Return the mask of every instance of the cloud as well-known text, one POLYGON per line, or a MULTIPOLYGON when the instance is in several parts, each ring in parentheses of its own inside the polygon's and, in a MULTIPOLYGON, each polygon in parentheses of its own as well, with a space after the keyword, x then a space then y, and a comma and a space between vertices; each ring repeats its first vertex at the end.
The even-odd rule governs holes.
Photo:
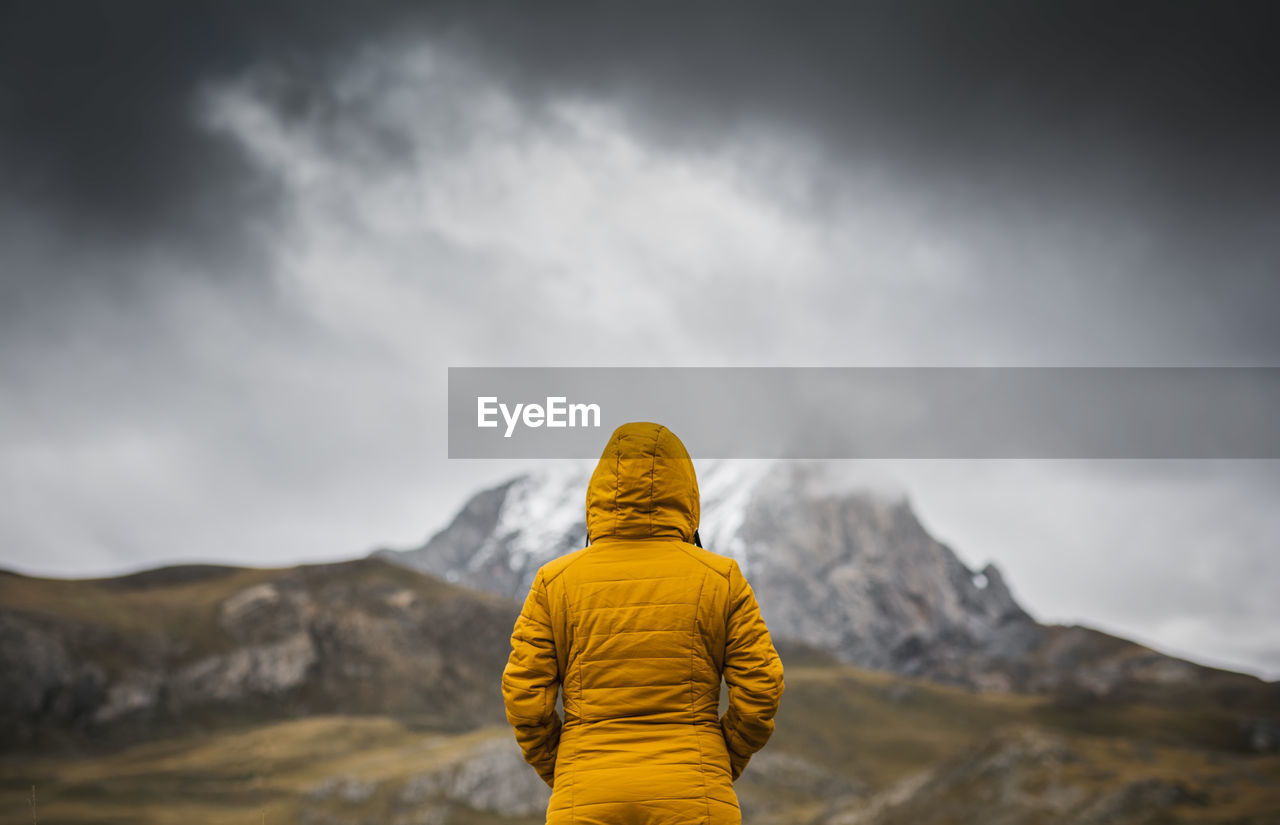
MULTIPOLYGON (((253 284, 270 277, 262 260, 273 254, 269 230, 292 193, 202 116, 208 91, 250 75, 268 87, 280 117, 347 144, 344 150, 396 162, 472 139, 468 129, 436 120, 408 137, 382 121, 387 106, 335 96, 395 94, 404 106, 427 105, 414 87, 396 81, 395 55, 422 41, 465 60, 474 74, 455 94, 478 94, 475 76, 497 85, 528 111, 609 108, 639 144, 681 156, 716 155, 733 146, 773 147, 751 170, 784 212, 825 215, 832 230, 882 238, 883 253, 903 258, 894 269, 935 270, 956 308, 942 315, 895 306, 907 339, 951 322, 985 364, 1008 360, 1032 329, 1062 343, 1033 345, 1030 362, 1271 363, 1280 347, 1266 309, 1278 298, 1276 277, 1280 116, 1269 102, 1277 73, 1264 33, 1273 14, 1269 4, 1240 3, 1216 7, 1089 3, 899 3, 804 7, 765 3, 650 4, 572 3, 486 6, 464 3, 280 4, 268 11, 201 2, 80 5, 73 11, 31 3, 11 7, 0 39, 0 159, 11 209, 36 216, 91 250, 163 246, 211 263, 191 270, 253 284), (915 232, 883 235, 877 216, 906 210, 915 232), (958 282, 938 261, 962 259, 973 270, 958 282)), ((6 307, 55 303, 79 268, 45 268, 36 278, 6 266, 6 307)), ((829 274, 829 308, 878 297, 858 284, 872 266, 856 247, 846 250, 848 266, 829 274)), ((92 289, 127 289, 140 268, 107 266, 92 289)), ((893 356, 892 348, 858 346, 870 361, 893 356)), ((928 344, 903 358, 932 358, 928 344)), ((933 288, 906 278, 900 290, 933 288)))
MULTIPOLYGON (((348 556, 378 543, 414 543, 508 465, 444 461, 444 368, 452 364, 1274 364, 1280 350, 1275 331, 1279 120, 1266 4, 843 4, 277 4, 259 11, 218 3, 154 4, 9 5, 0 29, 0 374, 7 402, 0 410, 1 480, 17 503, 0 526, 6 565, 60 572, 102 572, 185 558, 267 563, 348 556)), ((1090 620, 1190 651, 1253 663, 1274 661, 1274 643, 1239 641, 1277 618, 1261 594, 1275 478, 1230 467, 1006 468, 958 464, 907 478, 927 523, 968 558, 1001 560, 1017 593, 1045 618, 1090 620)))

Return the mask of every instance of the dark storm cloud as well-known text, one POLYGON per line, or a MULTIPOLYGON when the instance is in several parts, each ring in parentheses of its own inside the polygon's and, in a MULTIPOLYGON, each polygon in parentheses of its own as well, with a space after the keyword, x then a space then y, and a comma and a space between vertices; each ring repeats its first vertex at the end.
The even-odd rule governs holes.
POLYGON ((6 5, 0 32, 0 138, 6 179, 37 205, 62 205, 109 227, 148 232, 185 220, 206 227, 226 219, 221 207, 257 196, 234 149, 201 129, 192 114, 193 94, 202 85, 262 63, 278 64, 301 81, 290 87, 301 110, 321 96, 335 66, 356 47, 414 32, 465 44, 526 90, 616 97, 656 118, 655 125, 684 140, 705 140, 766 119, 831 145, 921 165, 922 171, 981 185, 1024 185, 1024 173, 1071 182, 1113 172, 1119 159, 1147 193, 1199 193, 1166 207, 1193 213, 1236 204, 1274 203, 1280 118, 1273 91, 1280 86, 1280 62, 1271 57, 1272 3, 880 3, 876 4, 708 3, 369 4, 166 2, 48 4, 31 2, 6 5))
MULTIPOLYGON (((1268 311, 1280 298, 1280 152, 1279 64, 1268 42, 1279 14, 1270 3, 1065 2, 726 3, 277 3, 157 2, 6 5, 0 29, 0 180, 11 207, 44 215, 86 245, 99 241, 160 242, 223 261, 252 253, 248 226, 267 220, 277 202, 276 181, 251 167, 232 143, 202 127, 195 113, 199 90, 255 67, 271 66, 280 74, 277 105, 301 118, 324 106, 334 78, 354 52, 423 36, 483 66, 527 100, 580 95, 615 105, 652 138, 696 151, 763 130, 824 151, 829 161, 811 193, 820 200, 844 197, 843 165, 871 165, 933 191, 939 214, 975 209, 1015 238, 1027 220, 1068 227, 1127 225, 1139 245, 1145 232, 1177 266, 1159 262, 1147 271, 1079 273, 1078 279, 1138 297, 1152 289, 1185 305, 1204 304, 1199 321, 1248 361, 1280 351, 1268 311)), ((1025 284, 993 283, 1015 313, 1025 284)), ((9 268, 7 280, 57 277, 51 271, 30 275, 9 268)), ((219 268, 225 273, 252 273, 251 259, 219 268)))
MULTIPOLYGON (((0 193, 16 213, 41 216, 81 246, 162 243, 215 257, 228 257, 245 241, 244 228, 274 206, 276 193, 229 142, 203 128, 197 115, 198 92, 209 83, 230 78, 260 63, 278 64, 309 83, 292 86, 296 98, 281 102, 301 110, 315 103, 306 94, 321 92, 343 56, 351 49, 397 26, 407 13, 395 4, 367 4, 338 8, 303 2, 261 4, 197 2, 6 3, 0 14, 0 193)), ((9 275, 45 279, 57 274, 14 272, 9 275)))
MULTIPOLYGON (((517 363, 1141 364, 1280 363, 1274 308, 1280 301, 1280 118, 1273 4, 1218 2, 549 3, 85 2, 0 3, 0 486, 14 492, 0 531, 1 565, 57 573, 109 572, 178 559, 267 563, 350 555, 378 540, 415 541, 503 472, 484 462, 443 462, 443 366, 517 363)), ((1224 656, 1230 635, 1275 650, 1266 558, 1275 541, 1275 468, 1177 467, 1023 470, 955 463, 909 478, 944 539, 953 530, 963 551, 999 559, 1029 604, 1051 618, 1097 620, 1224 656), (1154 635, 1152 621, 1187 618, 1195 598, 1198 627, 1154 635)), ((1241 646, 1241 662, 1274 662, 1241 646)))
POLYGON ((887 157, 912 158, 932 170, 995 175, 1024 172, 1028 160, 1065 174, 1110 155, 1122 155, 1138 172, 1201 191, 1250 198, 1271 197, 1266 175, 1278 171, 1273 145, 1280 134, 1280 112, 1272 93, 1280 82, 1280 62, 1273 59, 1269 33, 1278 15, 1265 3, 1134 3, 911 2, 868 4, 589 4, 524 7, 481 5, 461 25, 492 59, 506 64, 515 80, 556 92, 624 93, 653 112, 665 115, 668 128, 681 133, 728 132, 741 120, 763 116, 807 129, 839 147, 884 151, 887 157))
POLYGON ((980 215, 976 243, 997 231, 1033 259, 1046 231, 1065 248, 1110 240, 1138 251, 1116 271, 1077 271, 1048 283, 1035 272, 991 274, 979 302, 1001 301, 1014 318, 1027 300, 1075 305, 1080 294, 1109 293, 1119 305, 1134 307, 1133 330, 1183 322, 1172 315, 1190 310, 1208 358, 1271 363, 1280 355, 1280 339, 1269 315, 1280 291, 1280 108, 1273 99, 1280 73, 1269 39, 1280 13, 1266 3, 906 3, 865 4, 593 4, 518 16, 508 7, 483 7, 463 27, 481 51, 526 93, 577 94, 625 100, 638 125, 672 142, 714 148, 719 142, 765 126, 824 149, 829 160, 816 190, 819 200, 847 197, 841 166, 869 165, 933 193, 935 216, 980 215))

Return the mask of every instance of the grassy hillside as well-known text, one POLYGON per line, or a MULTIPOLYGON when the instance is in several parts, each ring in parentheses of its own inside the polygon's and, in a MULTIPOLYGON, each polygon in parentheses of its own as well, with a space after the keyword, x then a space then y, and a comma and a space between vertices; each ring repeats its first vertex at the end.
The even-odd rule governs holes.
MULTIPOLYGON (((168 568, 115 579, 67 581, 0 575, 0 823, 301 823, 305 825, 539 823, 548 790, 522 760, 504 723, 498 685, 518 604, 372 559, 274 570, 198 566, 168 568)), ((1128 686, 1099 693, 1085 688, 1036 694, 986 693, 843 666, 818 649, 779 639, 788 684, 774 737, 737 785, 747 823, 873 825, 974 823, 1280 823, 1280 696, 1277 685, 1160 658, 1121 640, 1079 628, 1061 628, 1023 666, 1078 667, 1101 679, 1108 669, 1146 673, 1128 686)))
MULTIPOLYGON (((1215 706, 1175 708, 1133 704, 1067 703, 1048 697, 982 694, 817 662, 788 666, 787 689, 773 742, 754 759, 738 788, 749 823, 844 823, 1101 822, 1274 823, 1280 821, 1280 755, 1251 753, 1235 716, 1215 706)), ((135 745, 114 754, 91 757, 8 757, 0 765, 3 822, 29 822, 27 794, 36 785, 40 822, 219 823, 539 823, 546 790, 517 754, 510 733, 501 724, 458 733, 422 730, 387 717, 322 716, 135 745)))
POLYGON ((425 796, 427 802, 415 804, 416 795, 405 792, 415 778, 443 773, 475 753, 478 746, 504 735, 504 729, 484 728, 463 734, 415 731, 401 722, 383 717, 315 717, 208 735, 193 735, 133 746, 113 755, 90 758, 7 759, 3 764, 4 822, 30 822, 28 796, 31 785, 36 786, 37 810, 41 822, 159 825, 323 821, 328 814, 350 822, 379 817, 452 808, 465 815, 454 822, 541 822, 537 815, 515 816, 472 811, 468 817, 466 804, 450 805, 446 793, 425 796))
POLYGON ((53 580, 0 573, 0 751, 106 746, 188 731, 325 713, 385 713, 450 729, 502 720, 496 682, 506 657, 509 634, 520 605, 371 558, 352 562, 281 569, 247 569, 207 566, 166 568, 115 579, 53 580))
MULTIPOLYGON (((45 617, 54 622, 93 627, 101 640, 151 635, 165 629, 181 634, 184 643, 176 661, 180 662, 233 648, 241 643, 219 620, 219 607, 234 595, 263 584, 294 584, 307 589, 334 592, 336 587, 354 605, 364 595, 406 590, 426 602, 444 605, 466 600, 507 605, 507 600, 447 583, 427 574, 414 573, 375 559, 361 559, 349 562, 282 568, 249 568, 208 565, 189 565, 160 568, 120 577, 93 579, 56 579, 31 577, 0 569, 0 604, 4 610, 45 617)), ((89 638, 76 653, 109 659, 112 650, 93 648, 89 638)))

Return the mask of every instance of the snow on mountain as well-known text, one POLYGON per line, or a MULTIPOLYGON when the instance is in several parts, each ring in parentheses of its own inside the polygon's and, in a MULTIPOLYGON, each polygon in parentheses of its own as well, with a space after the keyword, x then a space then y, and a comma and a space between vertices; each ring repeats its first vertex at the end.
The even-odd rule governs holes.
MULTIPOLYGON (((995 568, 973 571, 964 566, 951 550, 929 536, 913 514, 905 492, 891 480, 873 477, 847 462, 717 460, 697 464, 701 503, 700 537, 705 548, 737 559, 753 587, 775 635, 805 640, 856 664, 911 673, 964 673, 972 653, 990 647, 997 638, 1000 649, 1025 647, 1027 633, 1006 632, 1035 626, 1013 599, 995 568)), ((553 462, 476 495, 445 528, 416 550, 380 552, 389 559, 473 587, 522 600, 541 564, 585 545, 585 491, 593 465, 580 462, 553 462)))
POLYGON ((495 555, 504 553, 506 566, 513 571, 523 571, 533 563, 534 569, 544 561, 547 548, 563 546, 569 538, 581 536, 581 543, 585 543, 585 491, 592 467, 574 462, 557 462, 517 479, 508 491, 491 534, 470 563, 472 569, 479 570, 495 555))
MULTIPOLYGON (((751 584, 775 639, 800 641, 856 665, 982 688, 1050 690, 1070 684, 1097 693, 1128 684, 1175 680, 1197 671, 1192 665, 1086 628, 1041 626, 1016 601, 995 565, 970 570, 949 547, 933 538, 915 516, 908 494, 897 481, 871 473, 859 462, 721 460, 696 462, 701 501, 699 532, 704 548, 737 559, 751 584)), ((540 565, 585 544, 585 491, 594 465, 586 462, 548 462, 535 470, 475 494, 448 525, 415 550, 378 552, 385 559, 475 588, 523 600, 540 565)))
POLYGON ((712 460, 704 466, 694 463, 699 483, 701 519, 699 538, 704 547, 737 560, 745 574, 750 576, 751 561, 747 553, 747 545, 741 533, 751 501, 761 480, 776 468, 776 461, 763 460, 712 460))

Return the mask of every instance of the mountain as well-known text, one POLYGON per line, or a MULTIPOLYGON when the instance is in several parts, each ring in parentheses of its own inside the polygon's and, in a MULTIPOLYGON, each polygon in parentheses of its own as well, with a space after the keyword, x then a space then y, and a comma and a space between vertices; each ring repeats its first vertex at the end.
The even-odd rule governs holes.
MULTIPOLYGON (((773 634, 826 650, 845 663, 982 689, 1027 691, 1080 690, 1098 694, 1145 685, 1234 680, 1234 676, 1179 660, 1087 628, 1040 625, 1021 607, 994 564, 973 571, 960 561, 954 550, 927 534, 904 492, 878 481, 842 475, 844 465, 825 462, 716 461, 699 468, 703 546, 736 559, 751 582, 773 634)), ((522 600, 540 564, 582 546, 585 540, 585 492, 591 466, 564 461, 476 493, 447 525, 416 550, 380 550, 377 556, 457 583, 522 600)))
MULTIPOLYGON (((184 565, 110 579, 54 580, 0 572, 0 821, 155 824, 293 822, 305 825, 529 825, 543 821, 548 789, 522 759, 503 714, 499 685, 518 601, 465 586, 505 575, 517 594, 550 544, 573 549, 583 489, 573 467, 522 478, 478 495, 428 547, 454 562, 447 580, 378 558, 276 570, 184 565)), ((781 581, 765 607, 777 629, 788 601, 880 593, 863 605, 825 605, 793 619, 796 634, 775 636, 788 681, 773 737, 735 786, 747 822, 762 825, 1063 822, 1267 825, 1280 821, 1280 685, 1178 662, 1093 630, 1037 626, 1016 604, 993 569, 972 573, 922 530, 903 497, 788 468, 750 465, 709 469, 703 481, 708 503, 707 544, 739 556, 763 595, 771 578, 781 581), (844 622, 895 634, 894 620, 911 630, 885 646, 841 629, 844 622), (839 660, 885 654, 871 670, 839 660), (1028 685, 1038 693, 971 689, 978 686, 1028 685)))
MULTIPOLYGON (((835 664, 808 664, 784 647, 788 685, 773 737, 734 786, 750 825, 867 825, 1065 822, 1116 825, 1274 825, 1280 812, 1280 754, 1254 753, 1238 724, 1248 717, 1202 702, 1170 708, 1105 699, 1092 703, 1070 703, 1053 696, 978 692, 835 664)), ((90 755, 26 754, 0 761, 0 821, 165 825, 261 822, 309 825, 416 825, 532 825, 543 822, 548 789, 522 759, 506 724, 463 730, 427 730, 387 716, 326 714, 217 729, 194 728, 160 739, 90 755)))
POLYGON ((426 727, 456 729, 503 720, 498 682, 518 604, 507 599, 463 588, 373 558, 276 570, 199 566, 169 567, 112 579, 52 580, 0 572, 0 740, 7 750, 81 741, 102 743, 154 736, 164 732, 330 712, 391 714, 426 727))

